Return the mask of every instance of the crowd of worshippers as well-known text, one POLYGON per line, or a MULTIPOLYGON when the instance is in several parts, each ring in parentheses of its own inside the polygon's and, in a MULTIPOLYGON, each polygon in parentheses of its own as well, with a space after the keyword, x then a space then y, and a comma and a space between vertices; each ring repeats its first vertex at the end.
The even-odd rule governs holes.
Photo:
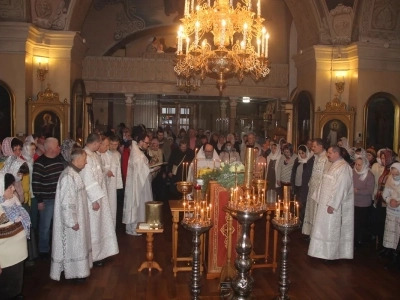
POLYGON ((251 132, 244 134, 217 134, 208 130, 182 129, 176 134, 168 127, 151 130, 142 125, 129 129, 122 122, 116 130, 104 133, 96 132, 89 135, 83 146, 71 139, 64 140, 60 146, 57 138, 29 136, 23 141, 15 137, 6 137, 1 144, 0 170, 0 292, 7 300, 21 293, 24 267, 33 265, 36 258, 51 259, 50 278, 60 281, 61 273, 69 280, 84 281, 90 274, 92 266, 102 267, 106 258, 115 255, 119 252, 115 229, 117 220, 117 203, 123 206, 122 220, 127 234, 137 236, 138 223, 145 221, 145 203, 152 200, 163 201, 182 198, 174 183, 183 180, 193 180, 193 171, 190 167, 196 155, 199 168, 226 162, 244 162, 247 147, 254 147, 255 165, 264 165, 267 191, 273 191, 282 198, 284 186, 289 186, 292 198, 299 202, 301 210, 302 232, 310 242, 308 255, 326 260, 353 259, 354 249, 373 240, 377 243, 380 255, 388 259, 387 268, 398 267, 400 254, 400 163, 396 161, 397 154, 390 149, 350 148, 346 138, 341 138, 336 146, 325 148, 323 139, 308 140, 294 151, 293 146, 282 139, 278 141, 261 137, 251 132))

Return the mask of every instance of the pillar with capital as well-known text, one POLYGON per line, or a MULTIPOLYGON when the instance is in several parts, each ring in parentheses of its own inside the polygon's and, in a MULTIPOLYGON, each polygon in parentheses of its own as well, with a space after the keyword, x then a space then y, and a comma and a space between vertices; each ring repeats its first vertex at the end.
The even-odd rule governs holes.
POLYGON ((229 101, 230 106, 229 121, 229 132, 232 133, 235 131, 235 124, 237 112, 237 99, 235 98, 231 98, 229 101))
POLYGON ((131 128, 133 125, 133 109, 134 95, 132 94, 125 94, 126 99, 125 100, 126 111, 125 112, 125 123, 128 128, 131 128))

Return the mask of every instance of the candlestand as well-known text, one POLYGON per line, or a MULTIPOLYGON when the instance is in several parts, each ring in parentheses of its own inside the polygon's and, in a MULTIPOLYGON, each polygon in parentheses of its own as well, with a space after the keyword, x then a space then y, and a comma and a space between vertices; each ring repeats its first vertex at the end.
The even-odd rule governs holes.
POLYGON ((241 235, 238 239, 236 246, 236 251, 238 255, 235 261, 235 267, 237 272, 232 281, 233 294, 228 295, 225 299, 242 300, 252 299, 251 295, 254 281, 250 274, 250 272, 252 265, 252 259, 249 257, 252 250, 252 246, 250 240, 250 225, 263 216, 265 210, 239 210, 226 206, 223 210, 231 214, 232 217, 238 220, 242 227, 241 235))
POLYGON ((285 221, 280 218, 278 219, 274 218, 272 221, 273 226, 279 231, 283 233, 282 242, 283 245, 281 251, 282 254, 281 259, 280 273, 279 288, 280 295, 277 296, 273 299, 280 300, 289 300, 290 298, 288 294, 289 286, 290 286, 290 282, 288 274, 288 259, 289 247, 287 246, 290 241, 288 236, 291 232, 296 230, 300 228, 301 221, 297 218, 293 218, 285 221))
POLYGON ((182 222, 183 227, 188 230, 192 232, 193 236, 192 241, 193 246, 192 253, 193 258, 192 265, 192 270, 191 281, 190 285, 191 289, 192 300, 198 300, 199 298, 201 285, 200 268, 200 258, 201 254, 200 245, 200 235, 208 231, 213 225, 209 221, 207 225, 204 221, 202 224, 198 223, 188 223, 186 218, 182 222))

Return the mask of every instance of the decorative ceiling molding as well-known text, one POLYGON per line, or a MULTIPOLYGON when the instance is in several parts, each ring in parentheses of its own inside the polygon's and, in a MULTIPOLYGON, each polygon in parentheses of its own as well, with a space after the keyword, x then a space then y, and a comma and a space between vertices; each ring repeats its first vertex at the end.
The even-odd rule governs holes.
POLYGON ((74 1, 72 0, 31 0, 31 7, 32 23, 38 27, 46 29, 59 30, 65 30, 66 23, 68 18, 68 13, 71 1, 74 1))
POLYGON ((365 42, 386 43, 391 43, 400 44, 400 1, 377 0, 375 1, 363 1, 363 6, 361 12, 359 35, 359 40, 365 42))
POLYGON ((145 26, 145 21, 136 14, 137 10, 133 0, 96 0, 94 6, 96 10, 102 10, 108 5, 124 4, 124 10, 118 13, 116 17, 117 29, 114 33, 114 40, 119 41, 132 34, 144 28, 145 26))
POLYGON ((27 14, 26 13, 29 6, 29 5, 28 1, 20 0, 0 0, 0 21, 27 21, 26 18, 27 14))
POLYGON ((340 4, 330 11, 326 17, 323 17, 320 32, 320 40, 321 44, 330 45, 346 45, 350 43, 352 34, 354 18, 354 13, 352 8, 340 4))

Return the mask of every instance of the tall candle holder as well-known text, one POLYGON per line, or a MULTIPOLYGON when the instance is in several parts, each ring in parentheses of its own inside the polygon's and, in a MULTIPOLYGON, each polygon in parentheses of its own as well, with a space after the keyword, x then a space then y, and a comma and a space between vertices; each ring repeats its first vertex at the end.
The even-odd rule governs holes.
MULTIPOLYGON (((199 208, 196 208, 196 203, 192 214, 184 212, 184 217, 182 221, 182 224, 184 228, 192 232, 193 236, 192 241, 193 246, 192 253, 193 259, 192 264, 192 268, 191 283, 190 283, 192 299, 195 300, 199 299, 201 285, 200 268, 200 254, 201 256, 200 244, 201 240, 200 239, 201 234, 207 232, 213 225, 211 221, 210 216, 211 212, 207 209, 207 214, 204 214, 204 210, 200 210, 199 208)), ((188 211, 192 211, 189 208, 188 211)), ((184 205, 185 208, 185 202, 184 205)))
POLYGON ((250 272, 252 265, 252 260, 250 256, 252 249, 250 238, 250 225, 263 216, 265 210, 248 210, 234 209, 228 206, 227 206, 222 209, 227 212, 241 224, 241 234, 238 238, 236 246, 237 257, 235 261, 235 265, 237 272, 232 281, 231 286, 234 292, 223 298, 226 299, 235 299, 240 300, 251 299, 251 294, 253 286, 254 280, 250 274, 250 272))
POLYGON ((285 300, 290 299, 288 292, 290 284, 288 273, 288 255, 289 251, 288 244, 290 241, 289 236, 288 236, 291 232, 300 228, 301 222, 299 218, 299 207, 298 203, 294 201, 290 201, 290 193, 284 192, 284 197, 283 201, 278 201, 276 204, 276 213, 275 217, 272 221, 273 226, 279 231, 283 234, 282 241, 283 245, 281 251, 282 254, 281 259, 279 287, 280 294, 273 299, 281 300, 285 300), (291 209, 293 205, 293 210, 291 209))

